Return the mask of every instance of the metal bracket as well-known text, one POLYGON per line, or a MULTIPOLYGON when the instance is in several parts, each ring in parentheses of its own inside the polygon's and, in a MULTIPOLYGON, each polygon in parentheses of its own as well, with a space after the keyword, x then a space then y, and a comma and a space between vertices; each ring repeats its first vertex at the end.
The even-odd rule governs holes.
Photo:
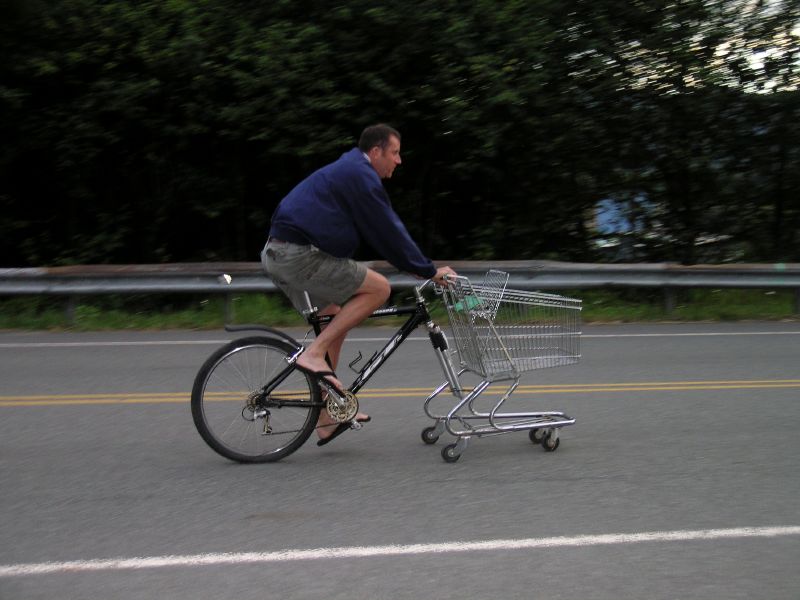
POLYGON ((358 351, 358 356, 349 363, 348 362, 348 366, 353 372, 357 373, 361 372, 354 366, 357 365, 362 359, 363 361, 363 356, 361 352, 362 351, 358 351))

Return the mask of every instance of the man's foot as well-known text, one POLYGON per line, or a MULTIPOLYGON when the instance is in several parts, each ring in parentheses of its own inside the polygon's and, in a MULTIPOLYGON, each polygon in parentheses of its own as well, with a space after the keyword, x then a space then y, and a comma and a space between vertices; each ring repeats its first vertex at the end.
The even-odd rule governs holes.
POLYGON ((344 387, 328 364, 324 359, 317 359, 304 353, 300 355, 294 365, 302 372, 318 376, 323 378, 338 390, 344 390, 344 387))
MULTIPOLYGON (((317 433, 319 438, 318 445, 324 445, 339 435, 351 426, 349 422, 341 423, 337 423, 332 419, 327 411, 323 409, 320 414, 317 424, 317 433)), ((360 423, 365 423, 371 421, 371 417, 363 413, 359 412, 354 419, 360 423)))

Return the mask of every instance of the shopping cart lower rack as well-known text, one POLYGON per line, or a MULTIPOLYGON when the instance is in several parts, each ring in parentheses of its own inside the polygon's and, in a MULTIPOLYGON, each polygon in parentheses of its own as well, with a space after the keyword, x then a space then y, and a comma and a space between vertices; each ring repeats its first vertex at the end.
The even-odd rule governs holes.
POLYGON ((436 422, 422 431, 422 440, 431 445, 446 431, 458 439, 442 449, 442 456, 446 462, 455 462, 465 450, 471 438, 528 430, 531 441, 542 445, 546 451, 555 451, 559 445, 559 432, 562 427, 574 424, 576 420, 560 412, 500 412, 501 408, 518 386, 522 373, 537 369, 573 364, 580 359, 581 301, 557 295, 507 289, 508 274, 498 271, 489 271, 482 285, 472 285, 466 277, 456 277, 439 290, 446 306, 459 367, 457 373, 452 361, 442 365, 448 378, 425 400, 425 413, 436 422), (445 412, 433 412, 434 399, 449 388, 457 401, 445 412), (497 400, 479 402, 479 397, 494 384, 505 381, 509 385, 497 400), (477 376, 481 381, 469 390, 461 385, 462 377, 470 374, 477 376))

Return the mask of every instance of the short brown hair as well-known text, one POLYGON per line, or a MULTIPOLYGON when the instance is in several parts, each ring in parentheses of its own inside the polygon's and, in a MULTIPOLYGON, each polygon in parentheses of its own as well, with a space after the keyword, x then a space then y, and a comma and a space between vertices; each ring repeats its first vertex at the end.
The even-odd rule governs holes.
POLYGON ((361 151, 366 153, 375 146, 379 146, 383 150, 388 144, 391 136, 393 136, 400 140, 401 136, 397 130, 386 124, 377 124, 366 127, 363 131, 358 142, 358 146, 361 151))

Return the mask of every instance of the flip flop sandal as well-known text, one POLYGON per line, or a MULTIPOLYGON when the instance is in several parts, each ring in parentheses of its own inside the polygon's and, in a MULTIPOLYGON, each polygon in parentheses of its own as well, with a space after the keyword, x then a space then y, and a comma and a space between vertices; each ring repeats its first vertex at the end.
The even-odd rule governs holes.
MULTIPOLYGON (((349 421, 344 423, 339 423, 332 433, 327 437, 323 439, 319 439, 317 442, 317 446, 323 446, 325 445, 343 433, 347 430, 351 428, 349 421)), ((365 423, 371 421, 371 417, 368 416, 360 419, 355 419, 360 423, 365 423)))

